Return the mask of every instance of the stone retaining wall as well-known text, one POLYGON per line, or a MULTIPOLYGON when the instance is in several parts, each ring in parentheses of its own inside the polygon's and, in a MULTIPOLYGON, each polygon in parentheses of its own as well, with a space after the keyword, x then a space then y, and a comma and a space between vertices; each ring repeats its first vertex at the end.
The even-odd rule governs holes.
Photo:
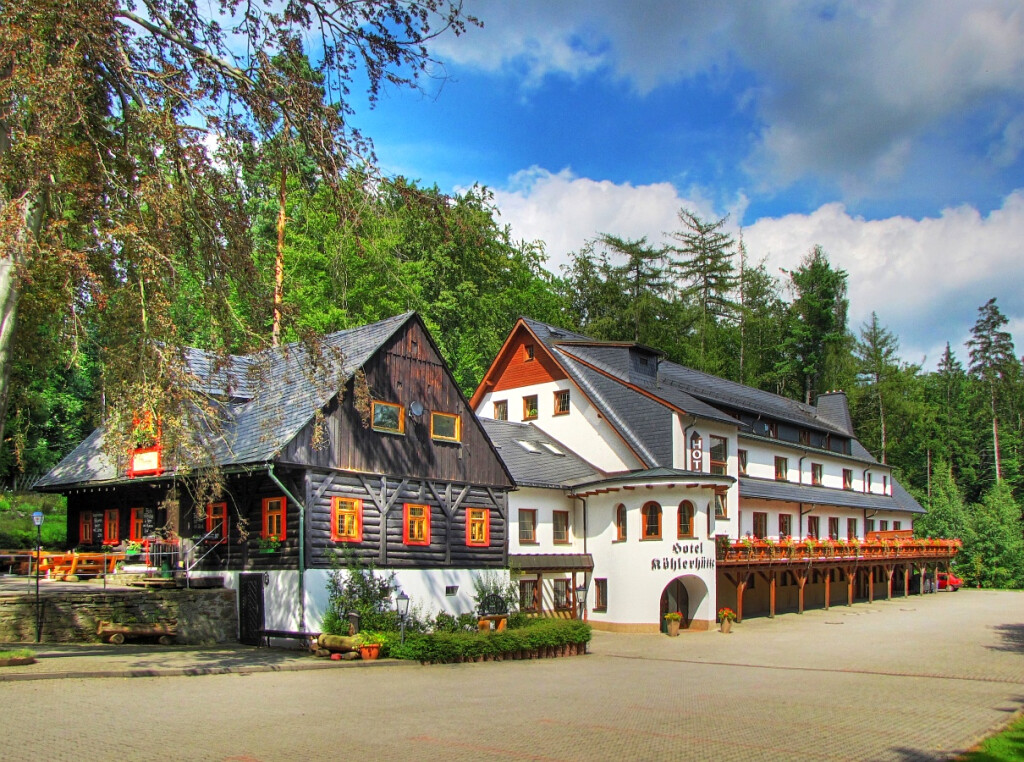
MULTIPOLYGON (((96 629, 101 620, 128 623, 156 622, 171 619, 178 619, 177 643, 203 645, 237 641, 238 626, 235 590, 179 590, 161 589, 154 590, 57 593, 50 592, 42 596, 43 623, 42 642, 100 642, 96 629)), ((0 597, 0 642, 35 642, 35 595, 10 595, 0 597)))

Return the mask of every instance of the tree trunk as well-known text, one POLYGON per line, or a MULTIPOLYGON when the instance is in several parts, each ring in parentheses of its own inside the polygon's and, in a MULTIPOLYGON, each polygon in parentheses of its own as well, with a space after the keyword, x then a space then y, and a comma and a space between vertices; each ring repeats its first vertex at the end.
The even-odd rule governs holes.
POLYGON ((277 247, 275 261, 275 280, 273 318, 272 341, 273 346, 280 346, 283 298, 283 271, 284 249, 286 217, 286 186, 287 170, 286 165, 282 161, 279 194, 279 210, 277 224, 277 247))
POLYGON ((30 241, 37 237, 43 218, 44 198, 37 199, 35 203, 30 202, 27 195, 19 199, 9 201, 8 205, 23 204, 21 212, 24 223, 14 239, 14 245, 6 252, 0 252, 0 447, 3 441, 9 397, 13 357, 13 350, 17 326, 18 306, 21 294, 19 270, 27 263, 30 241))

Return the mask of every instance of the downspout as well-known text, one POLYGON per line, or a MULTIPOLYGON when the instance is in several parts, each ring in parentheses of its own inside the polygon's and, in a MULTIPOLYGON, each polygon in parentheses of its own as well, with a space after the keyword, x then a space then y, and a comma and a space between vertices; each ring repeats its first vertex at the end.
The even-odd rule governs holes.
POLYGON ((305 553, 305 533, 306 529, 305 514, 305 507, 276 476, 273 463, 267 463, 267 474, 274 483, 280 488, 287 498, 293 502, 299 509, 299 551, 298 576, 299 610, 300 617, 299 624, 299 632, 305 632, 304 579, 305 553))
POLYGON ((801 456, 798 462, 799 480, 798 482, 801 486, 803 483, 803 476, 802 465, 807 456, 801 456))
POLYGON ((872 470, 869 468, 865 468, 862 473, 862 492, 866 494, 868 493, 866 478, 866 475, 872 470))
POLYGON ((816 504, 811 504, 811 507, 806 511, 803 510, 804 503, 798 503, 799 519, 799 537, 804 538, 806 537, 803 526, 803 517, 813 512, 816 504))

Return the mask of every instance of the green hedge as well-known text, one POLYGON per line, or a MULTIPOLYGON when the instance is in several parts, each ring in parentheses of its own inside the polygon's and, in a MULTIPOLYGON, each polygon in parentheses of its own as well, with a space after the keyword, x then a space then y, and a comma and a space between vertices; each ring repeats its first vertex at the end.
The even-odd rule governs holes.
POLYGON ((403 646, 394 639, 388 643, 387 655, 396 658, 435 663, 449 663, 479 658, 509 655, 520 651, 531 652, 539 649, 558 648, 568 645, 590 642, 591 636, 591 626, 578 620, 550 619, 533 619, 528 626, 486 633, 444 632, 429 634, 409 634, 403 646))

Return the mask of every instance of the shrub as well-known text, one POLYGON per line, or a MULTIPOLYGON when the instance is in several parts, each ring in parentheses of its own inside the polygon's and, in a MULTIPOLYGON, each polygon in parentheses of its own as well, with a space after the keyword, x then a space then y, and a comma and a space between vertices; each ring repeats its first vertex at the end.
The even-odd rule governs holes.
POLYGON ((591 638, 591 629, 589 625, 578 620, 548 619, 536 618, 528 626, 497 632, 436 632, 432 634, 417 634, 407 637, 404 646, 395 642, 390 644, 389 655, 396 658, 436 663, 450 663, 482 656, 491 656, 510 653, 522 650, 528 651, 588 642, 591 638))

